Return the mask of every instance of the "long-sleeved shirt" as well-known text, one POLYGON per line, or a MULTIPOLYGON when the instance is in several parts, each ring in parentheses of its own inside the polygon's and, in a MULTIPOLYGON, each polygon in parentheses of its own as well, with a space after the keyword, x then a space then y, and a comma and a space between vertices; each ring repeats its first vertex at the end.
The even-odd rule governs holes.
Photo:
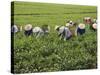
POLYGON ((59 28, 59 36, 61 36, 67 39, 68 38, 72 36, 72 34, 70 30, 68 30, 70 29, 64 26, 63 26, 59 28))

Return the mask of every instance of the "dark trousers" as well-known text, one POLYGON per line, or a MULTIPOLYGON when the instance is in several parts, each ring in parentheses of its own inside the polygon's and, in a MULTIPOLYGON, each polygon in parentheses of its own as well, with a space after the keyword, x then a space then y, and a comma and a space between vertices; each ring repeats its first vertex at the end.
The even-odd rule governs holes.
POLYGON ((26 31, 23 33, 27 36, 28 36, 32 34, 32 29, 27 31, 26 31))
POLYGON ((79 35, 83 35, 85 33, 85 29, 81 29, 79 28, 78 27, 77 32, 79 35))

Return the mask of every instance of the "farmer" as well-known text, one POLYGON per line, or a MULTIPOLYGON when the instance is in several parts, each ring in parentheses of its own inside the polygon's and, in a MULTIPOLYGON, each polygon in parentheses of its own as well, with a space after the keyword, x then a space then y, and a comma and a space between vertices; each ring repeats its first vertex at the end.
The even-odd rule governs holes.
POLYGON ((24 28, 24 33, 27 37, 28 36, 32 34, 32 25, 31 24, 27 24, 24 28))
POLYGON ((93 23, 91 27, 92 30, 95 31, 97 30, 97 23, 93 23))
POLYGON ((17 33, 19 30, 17 26, 18 25, 13 25, 11 28, 11 32, 13 33, 17 33))
POLYGON ((92 20, 91 17, 84 17, 84 19, 83 19, 86 25, 87 24, 91 24, 92 20))
POLYGON ((83 35, 85 32, 85 24, 81 23, 80 23, 76 29, 75 34, 76 32, 76 36, 79 35, 83 35))
POLYGON ((70 39, 72 37, 72 33, 70 31, 68 27, 64 26, 55 26, 55 30, 59 31, 58 32, 58 37, 59 35, 60 39, 64 39, 64 41, 70 39))
POLYGON ((47 25, 43 25, 42 27, 38 27, 38 26, 33 28, 33 32, 37 39, 39 36, 43 36, 49 33, 50 29, 51 28, 47 25))
POLYGON ((39 27, 34 27, 32 31, 33 31, 33 33, 36 37, 37 38, 41 35, 43 35, 43 30, 39 27))
POLYGON ((86 25, 86 31, 89 31, 90 27, 93 23, 91 17, 84 17, 84 19, 83 20, 86 25))
POLYGON ((97 29, 97 19, 93 19, 91 24, 90 25, 90 30, 96 31, 97 29))
POLYGON ((78 24, 77 22, 69 22, 73 25, 71 25, 68 23, 66 23, 66 27, 69 28, 69 29, 72 34, 72 36, 75 36, 75 30, 78 24))

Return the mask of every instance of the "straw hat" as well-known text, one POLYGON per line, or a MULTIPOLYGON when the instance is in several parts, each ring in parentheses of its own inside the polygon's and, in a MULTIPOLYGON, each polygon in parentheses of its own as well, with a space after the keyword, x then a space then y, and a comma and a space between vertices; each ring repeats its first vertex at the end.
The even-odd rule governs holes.
POLYGON ((61 26, 56 25, 55 27, 55 31, 56 30, 61 26))
POLYGON ((73 23, 73 21, 69 21, 69 23, 73 23))
POLYGON ((24 27, 24 31, 25 29, 27 31, 32 29, 32 25, 30 24, 28 24, 24 27))
POLYGON ((71 25, 68 23, 66 23, 67 28, 69 26, 71 25))
POLYGON ((85 24, 81 23, 77 26, 81 29, 85 29, 85 24))
POLYGON ((95 23, 91 26, 95 29, 97 29, 97 24, 95 23))

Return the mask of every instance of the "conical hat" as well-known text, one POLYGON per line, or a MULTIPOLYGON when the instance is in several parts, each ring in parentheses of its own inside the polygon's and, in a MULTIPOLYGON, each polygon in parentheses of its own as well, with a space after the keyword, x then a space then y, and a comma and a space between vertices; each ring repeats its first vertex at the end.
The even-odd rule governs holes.
POLYGON ((72 23, 74 21, 69 21, 69 23, 72 23))
POLYGON ((81 29, 85 29, 85 25, 86 24, 80 23, 78 27, 81 29))
POLYGON ((69 26, 71 25, 68 23, 66 23, 67 28, 69 26))
POLYGON ((56 30, 61 26, 56 25, 55 27, 55 31, 56 30))
POLYGON ((97 29, 97 24, 95 23, 91 26, 95 29, 97 29))
POLYGON ((32 25, 30 24, 28 24, 24 27, 24 31, 25 29, 27 31, 32 29, 32 25))

